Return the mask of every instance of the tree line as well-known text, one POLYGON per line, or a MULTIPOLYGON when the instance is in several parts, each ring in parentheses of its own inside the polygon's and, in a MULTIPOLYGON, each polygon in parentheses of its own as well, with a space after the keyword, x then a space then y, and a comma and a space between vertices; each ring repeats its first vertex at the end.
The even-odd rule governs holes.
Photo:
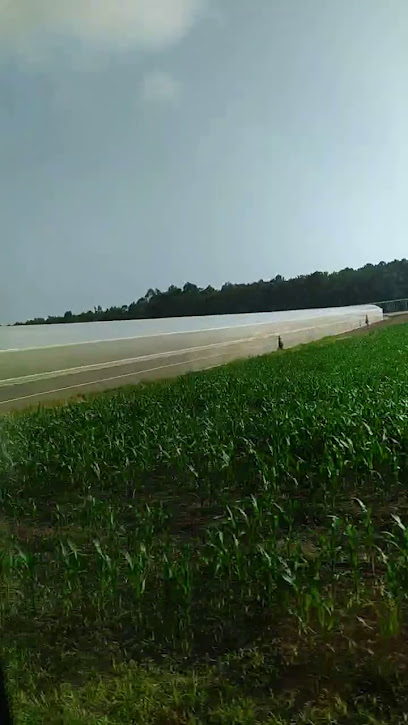
POLYGON ((75 315, 70 309, 61 316, 38 317, 19 324, 46 324, 133 319, 231 314, 352 305, 408 297, 408 260, 402 259, 388 263, 368 264, 356 270, 348 268, 332 273, 318 271, 286 280, 280 274, 268 281, 261 280, 252 283, 234 284, 227 282, 219 290, 209 286, 202 288, 188 281, 182 288, 172 285, 165 291, 150 288, 144 296, 128 305, 104 307, 99 306, 75 315))

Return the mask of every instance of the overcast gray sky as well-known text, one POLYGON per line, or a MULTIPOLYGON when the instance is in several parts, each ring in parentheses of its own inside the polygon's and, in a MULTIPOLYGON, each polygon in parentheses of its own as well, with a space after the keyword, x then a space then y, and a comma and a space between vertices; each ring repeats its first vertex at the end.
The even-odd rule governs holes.
POLYGON ((189 280, 201 285, 253 280, 335 269, 408 256, 408 0, 97 0, 0 0, 0 318, 3 322, 133 301, 151 287, 163 288, 189 280))

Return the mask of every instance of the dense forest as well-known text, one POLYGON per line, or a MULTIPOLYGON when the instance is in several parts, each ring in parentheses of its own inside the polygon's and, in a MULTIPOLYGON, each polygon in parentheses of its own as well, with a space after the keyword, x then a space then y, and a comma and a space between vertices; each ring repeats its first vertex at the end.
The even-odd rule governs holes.
POLYGON ((75 315, 69 310, 62 316, 50 316, 46 319, 36 318, 20 324, 44 324, 131 319, 243 313, 351 305, 408 297, 408 260, 403 259, 388 263, 382 262, 376 265, 368 264, 356 270, 349 268, 334 273, 318 272, 286 280, 280 274, 271 280, 242 284, 225 283, 219 290, 209 286, 203 289, 188 281, 182 288, 172 285, 164 293, 158 289, 149 289, 144 297, 128 305, 114 306, 104 309, 100 306, 75 315))

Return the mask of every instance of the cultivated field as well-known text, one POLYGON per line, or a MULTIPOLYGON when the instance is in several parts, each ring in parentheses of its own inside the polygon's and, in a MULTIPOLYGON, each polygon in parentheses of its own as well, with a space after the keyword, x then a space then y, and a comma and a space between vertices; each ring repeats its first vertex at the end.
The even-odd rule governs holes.
POLYGON ((17 723, 80 725, 141 723, 149 725, 253 725, 402 723, 408 720, 408 325, 372 330, 365 335, 324 342, 163 382, 96 396, 83 402, 0 418, 1 577, 0 581, 1 655, 6 663, 17 723))

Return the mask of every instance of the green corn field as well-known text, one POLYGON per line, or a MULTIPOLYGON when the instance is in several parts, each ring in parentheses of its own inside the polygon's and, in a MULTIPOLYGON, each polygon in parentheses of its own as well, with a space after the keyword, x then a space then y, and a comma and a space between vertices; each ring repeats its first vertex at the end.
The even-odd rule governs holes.
POLYGON ((0 658, 5 661, 16 722, 27 724, 177 723, 184 724, 408 723, 408 326, 402 325, 347 339, 328 341, 158 383, 124 389, 55 408, 46 408, 0 418, 0 658))

